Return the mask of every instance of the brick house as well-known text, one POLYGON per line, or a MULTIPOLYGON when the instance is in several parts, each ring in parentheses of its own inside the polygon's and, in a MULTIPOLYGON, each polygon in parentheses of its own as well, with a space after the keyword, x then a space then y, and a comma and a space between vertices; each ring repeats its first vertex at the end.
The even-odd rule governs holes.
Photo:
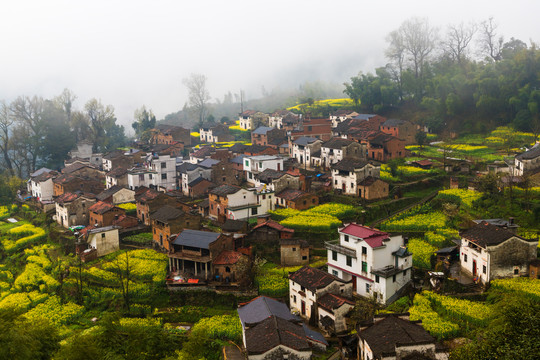
POLYGON ((53 179, 54 187, 54 196, 59 196, 67 192, 73 193, 79 191, 86 193, 99 194, 104 190, 105 186, 104 182, 100 179, 78 176, 70 173, 68 174, 63 174, 53 179))
POLYGON ((95 204, 88 208, 89 212, 89 224, 95 226, 96 223, 98 227, 104 227, 112 225, 114 220, 118 219, 120 216, 125 215, 125 210, 121 208, 117 207, 112 204, 100 201, 95 203, 95 204))
POLYGON ((209 158, 215 153, 216 149, 212 146, 204 146, 197 150, 196 150, 189 154, 190 159, 189 162, 193 164, 196 164, 202 161, 207 158, 209 158))
POLYGON ((280 244, 281 266, 294 266, 305 265, 309 264, 310 257, 309 256, 310 251, 310 247, 307 241, 298 239, 281 239, 280 244))
POLYGON ((249 261, 247 256, 239 252, 232 250, 223 250, 212 262, 214 280, 227 282, 236 282, 246 275, 245 271, 248 267, 242 268, 242 265, 249 261))
POLYGON ((230 184, 231 185, 239 185, 244 177, 243 174, 239 174, 236 170, 236 164, 232 163, 227 160, 221 160, 220 162, 211 166, 211 181, 216 185, 230 184))
POLYGON ((289 274, 289 296, 290 308, 299 312, 301 316, 311 320, 315 320, 318 324, 326 316, 331 316, 333 324, 333 332, 339 333, 347 330, 345 319, 345 314, 354 307, 354 302, 351 300, 353 289, 351 281, 345 281, 333 275, 321 270, 307 266, 305 266, 293 273, 289 274), (341 306, 335 307, 330 303, 337 300, 341 306), (322 303, 324 307, 320 304, 320 299, 327 300, 322 303), (325 310, 325 314, 320 314, 322 311, 321 307, 325 310), (331 294, 330 300, 326 297, 331 294))
POLYGON ((335 137, 326 142, 321 145, 321 166, 328 168, 332 165, 346 158, 357 159, 365 159, 367 154, 367 148, 366 144, 361 144, 355 141, 343 138, 335 137))
POLYGON ((393 159, 407 157, 407 152, 405 148, 405 141, 391 135, 380 132, 368 136, 367 141, 368 146, 367 150, 369 159, 385 162, 393 159))
POLYGON ((212 262, 225 250, 234 250, 234 242, 233 237, 225 234, 203 231, 186 229, 170 240, 169 263, 169 267, 171 271, 178 271, 191 274, 196 277, 208 280, 212 278, 214 273, 212 262))
POLYGON ((415 126, 410 122, 405 120, 395 119, 389 119, 380 125, 380 131, 393 136, 399 139, 404 140, 404 145, 411 145, 417 143, 415 138, 417 131, 415 126))
POLYGON ((263 243, 276 242, 283 239, 291 239, 294 235, 294 230, 286 227, 273 220, 269 220, 269 216, 261 216, 257 218, 258 224, 251 230, 250 237, 253 242, 259 242, 263 243))
POLYGON ((210 190, 216 186, 216 184, 204 178, 200 177, 188 183, 186 188, 189 197, 194 198, 202 197, 207 196, 210 190))
POLYGON ((314 194, 305 192, 301 190, 287 189, 277 194, 276 195, 276 205, 283 207, 290 208, 298 210, 305 210, 311 207, 319 205, 319 197, 314 194))
POLYGON ((312 118, 308 119, 305 119, 297 129, 291 131, 290 136, 291 142, 302 136, 315 138, 319 139, 323 141, 328 141, 332 136, 332 124, 329 118, 312 118))
POLYGON ((484 221, 475 225, 461 234, 460 258, 461 270, 477 278, 483 283, 487 283, 496 278, 515 277, 527 275, 529 271, 529 263, 537 258, 536 249, 538 245, 538 239, 526 239, 517 235, 513 232, 484 221))
POLYGON ((169 196, 166 194, 152 189, 146 188, 139 188, 135 196, 137 211, 137 217, 143 224, 147 225, 151 225, 150 214, 158 209, 162 206, 169 205, 173 207, 177 207, 177 200, 173 197, 169 196))
POLYGON ((170 245, 169 240, 171 235, 180 233, 183 229, 191 229, 198 230, 200 227, 200 216, 187 213, 181 209, 172 207, 168 205, 164 205, 157 210, 151 213, 150 216, 152 227, 153 240, 157 244, 168 251, 170 250, 170 245))
POLYGON ((55 199, 56 207, 56 219, 57 223, 66 228, 77 225, 88 225, 89 223, 88 209, 97 202, 92 195, 87 195, 80 193, 65 193, 55 199))
POLYGON ((211 190, 209 194, 209 203, 210 207, 209 214, 210 217, 219 221, 224 222, 226 218, 226 210, 228 206, 228 195, 236 193, 242 189, 236 186, 230 185, 222 185, 218 187, 211 190))
POLYGON ((190 130, 178 126, 174 126, 170 125, 160 124, 150 131, 152 134, 150 142, 153 144, 170 144, 176 141, 182 143, 186 146, 191 146, 191 139, 190 130))
POLYGON ((105 190, 97 195, 96 197, 98 201, 102 201, 114 204, 130 203, 135 201, 135 191, 116 185, 112 187, 105 190))
POLYGON ((110 171, 106 174, 106 189, 110 188, 114 186, 127 187, 128 185, 128 179, 127 175, 128 171, 127 168, 118 167, 110 171))
POLYGON ((367 200, 376 200, 378 199, 387 198, 389 194, 389 184, 385 182, 378 178, 371 176, 365 178, 358 181, 357 186, 357 196, 367 200))
POLYGON ((277 148, 275 141, 277 140, 281 140, 280 144, 287 141, 286 136, 285 130, 281 130, 273 127, 260 126, 251 133, 251 138, 252 144, 264 146, 269 146, 277 148))
POLYGON ((295 189, 297 190, 301 188, 300 177, 300 173, 296 174, 292 174, 288 172, 273 170, 275 169, 265 169, 264 171, 256 175, 254 180, 256 186, 263 184, 265 184, 277 193, 278 193, 286 189, 295 189))

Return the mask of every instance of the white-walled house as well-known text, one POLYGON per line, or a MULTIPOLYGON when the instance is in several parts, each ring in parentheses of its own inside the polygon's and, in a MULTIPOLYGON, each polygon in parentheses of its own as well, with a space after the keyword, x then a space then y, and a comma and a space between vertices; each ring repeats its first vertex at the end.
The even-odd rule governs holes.
POLYGON ((355 116, 360 115, 356 112, 351 110, 347 110, 341 109, 343 110, 338 110, 333 113, 330 115, 330 119, 332 123, 332 128, 334 128, 342 122, 355 116))
POLYGON ((119 226, 107 226, 109 227, 93 228, 88 230, 86 236, 87 234, 87 242, 90 247, 97 250, 97 256, 100 257, 116 251, 120 249, 119 232, 119 226))
POLYGON ((181 188, 184 195, 189 196, 189 184, 198 178, 202 178, 211 181, 212 173, 212 169, 196 164, 185 162, 177 167, 177 177, 179 177, 181 188))
POLYGON ((346 281, 352 280, 354 292, 362 296, 375 297, 379 303, 388 303, 393 301, 399 296, 399 292, 411 281, 412 269, 412 254, 408 252, 403 236, 399 235, 390 236, 389 234, 372 228, 352 223, 339 230, 339 240, 325 243, 328 251, 328 272, 346 281))
POLYGON ((321 166, 328 167, 346 158, 357 159, 365 159, 367 156, 367 148, 365 144, 361 144, 352 140, 335 137, 321 145, 321 166))
POLYGON ((461 234, 460 258, 461 270, 478 279, 483 283, 487 283, 493 279, 497 278, 512 277, 517 277, 528 274, 529 266, 530 262, 536 259, 537 253, 538 239, 526 239, 516 235, 511 231, 488 223, 484 221, 475 225, 461 234))
POLYGON ((257 112, 253 110, 247 110, 239 114, 239 124, 241 129, 246 130, 252 130, 254 127, 253 121, 253 117, 257 112))
POLYGON ((154 185, 159 188, 159 187, 168 191, 174 190, 176 187, 176 157, 168 155, 162 155, 154 154, 147 157, 147 167, 156 173, 154 181, 154 185))
POLYGON ((289 274, 289 301, 291 311, 296 311, 303 317, 307 319, 314 317, 319 324, 322 318, 328 317, 332 324, 332 331, 338 333, 347 330, 344 315, 354 307, 354 302, 350 299, 352 296, 352 282, 343 280, 333 275, 321 270, 307 266, 305 266, 293 273, 289 274), (326 295, 333 295, 329 297, 326 295))
POLYGON ((52 201, 54 194, 54 186, 53 179, 59 175, 56 171, 54 171, 46 168, 42 168, 32 174, 27 184, 27 191, 33 195, 31 196, 35 198, 39 201, 52 201))
POLYGON ((529 150, 516 156, 514 163, 514 176, 523 176, 525 172, 535 170, 540 168, 540 144, 537 144, 529 150))
POLYGON ((269 155, 258 155, 256 156, 248 156, 244 157, 243 162, 243 169, 246 175, 246 178, 249 183, 254 184, 256 183, 255 176, 267 169, 279 171, 283 170, 283 158, 279 156, 269 155))
POLYGON ((134 190, 142 186, 152 188, 156 188, 156 183, 157 171, 150 170, 145 167, 135 167, 127 171, 128 172, 127 176, 128 180, 128 185, 129 189, 134 190))
POLYGON ((241 220, 262 215, 267 214, 269 210, 275 210, 274 197, 274 191, 268 188, 260 187, 259 188, 241 189, 235 193, 227 196, 228 199, 226 211, 226 218, 234 220, 241 220))
POLYGON ((380 178, 380 165, 369 161, 346 158, 331 166, 332 172, 332 185, 335 190, 340 190, 345 194, 358 196, 362 196, 361 191, 363 187, 358 185, 361 181, 370 176, 374 178, 380 178))
POLYGON ((291 152, 291 156, 301 165, 306 165, 310 168, 312 163, 312 158, 316 153, 320 152, 321 148, 322 140, 315 138, 302 136, 292 142, 291 152))

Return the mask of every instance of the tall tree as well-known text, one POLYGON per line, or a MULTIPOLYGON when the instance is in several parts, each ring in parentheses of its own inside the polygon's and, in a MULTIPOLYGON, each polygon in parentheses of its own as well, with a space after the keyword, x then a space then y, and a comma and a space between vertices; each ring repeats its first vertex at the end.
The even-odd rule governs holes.
POLYGON ((86 114, 89 119, 90 127, 95 150, 102 152, 108 151, 123 146, 125 141, 124 128, 116 124, 116 119, 113 106, 109 105, 105 106, 99 101, 95 99, 91 99, 86 103, 85 108, 86 114))
POLYGON ((207 77, 202 74, 192 74, 187 78, 183 79, 183 84, 188 88, 188 94, 189 104, 193 112, 196 114, 199 125, 203 123, 206 118, 208 110, 208 103, 210 99, 210 95, 208 90, 206 86, 207 77))
POLYGON ((460 24, 450 25, 448 27, 445 43, 445 50, 455 62, 462 66, 467 57, 469 44, 470 44, 477 30, 476 24, 472 23, 467 25, 462 22, 460 24))
POLYGON ((10 154, 11 148, 11 131, 12 133, 13 120, 9 106, 2 100, 0 103, 0 150, 2 153, 4 163, 6 168, 12 176, 14 172, 10 154))
POLYGON ((147 110, 144 104, 140 109, 136 109, 134 114, 135 120, 132 124, 133 129, 135 130, 136 136, 140 139, 143 134, 154 127, 156 123, 156 119, 151 109, 147 110))
POLYGON ((494 21, 493 17, 489 18, 481 23, 481 27, 479 43, 481 48, 482 53, 486 55, 494 61, 498 61, 502 59, 502 50, 504 42, 504 37, 497 34, 497 30, 498 26, 494 21))

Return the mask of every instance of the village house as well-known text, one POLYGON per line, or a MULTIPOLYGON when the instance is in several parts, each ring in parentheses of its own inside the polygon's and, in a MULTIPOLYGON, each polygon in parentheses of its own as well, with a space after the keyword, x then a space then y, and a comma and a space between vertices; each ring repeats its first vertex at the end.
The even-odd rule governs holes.
POLYGON ((42 168, 32 174, 31 174, 30 178, 27 183, 27 187, 28 193, 32 194, 32 196, 39 201, 52 201, 54 194, 54 185, 53 181, 59 174, 55 171, 46 168, 42 168))
POLYGON ((242 327, 243 343, 249 359, 281 359, 285 358, 296 359, 311 359, 312 349, 324 352, 328 344, 322 335, 301 323, 299 318, 291 314, 285 304, 265 296, 260 296, 246 303, 240 305, 237 311, 239 316, 242 327))
POLYGON ((119 230, 118 226, 111 225, 111 226, 92 228, 87 229, 85 235, 86 241, 89 247, 97 250, 97 258, 111 253, 120 249, 119 230))
POLYGON ((133 190, 137 190, 138 188, 143 187, 155 188, 156 184, 157 172, 144 166, 137 166, 129 169, 127 174, 128 184, 129 189, 133 190))
POLYGON ((191 183, 197 179, 202 178, 210 181, 212 176, 212 169, 187 162, 185 162, 176 166, 177 176, 181 182, 180 184, 182 193, 186 196, 190 196, 189 185, 191 183))
POLYGON ((112 204, 99 201, 94 204, 88 208, 89 214, 89 225, 96 227, 106 227, 112 225, 114 220, 118 219, 121 215, 125 215, 125 210, 121 208, 117 207, 112 204))
POLYGON ((406 157, 408 153, 405 148, 405 141, 394 136, 380 132, 368 136, 367 141, 367 148, 368 158, 378 161, 386 162, 393 159, 406 157))
POLYGON ((254 185, 257 186, 265 185, 272 190, 277 193, 282 191, 286 189, 300 189, 301 186, 300 181, 300 176, 291 174, 287 172, 283 171, 279 171, 271 169, 267 169, 262 172, 256 175, 254 179, 254 185))
POLYGON ((202 161, 207 158, 210 158, 216 151, 216 149, 212 146, 203 146, 199 149, 194 151, 189 154, 190 160, 189 158, 189 163, 196 164, 202 161))
POLYGON ((190 130, 177 126, 161 124, 151 130, 152 135, 150 141, 153 144, 171 144, 175 142, 179 142, 184 144, 184 146, 191 146, 191 139, 190 130))
POLYGON ((210 218, 223 222, 227 219, 241 220, 265 214, 269 211, 275 208, 273 201, 274 192, 270 189, 265 189, 264 187, 245 189, 230 185, 222 185, 211 190, 209 194, 210 212, 210 218))
POLYGON ((104 156, 103 155, 102 166, 103 170, 107 172, 119 167, 128 168, 132 167, 137 164, 141 164, 144 159, 145 153, 137 149, 131 149, 126 152, 118 150, 119 151, 114 151, 104 156))
POLYGON ((212 278, 214 273, 212 262, 225 250, 234 250, 234 240, 232 236, 226 234, 204 231, 185 229, 179 234, 171 239, 169 257, 169 269, 174 272, 176 271, 191 274, 196 277, 208 280, 212 278))
POLYGON ((69 173, 67 174, 63 174, 53 179, 54 187, 54 196, 59 196, 67 192, 76 192, 78 191, 86 193, 99 194, 105 189, 104 182, 100 179, 79 176, 69 173))
POLYGON ((286 110, 278 110, 270 115, 269 120, 269 124, 268 126, 279 129, 283 129, 287 131, 290 131, 299 124, 302 116, 295 114, 290 111, 286 110))
POLYGON ((369 176, 365 178, 358 181, 357 186, 357 196, 369 201, 381 199, 389 197, 389 184, 385 182, 379 178, 373 176, 369 176))
POLYGON ((239 125, 241 129, 246 130, 250 130, 254 129, 253 118, 257 111, 251 110, 247 110, 239 114, 239 125))
POLYGON ((380 178, 380 166, 372 162, 364 160, 344 159, 331 166, 332 172, 332 185, 335 190, 340 190, 345 194, 353 195, 362 197, 363 195, 360 190, 364 189, 359 185, 363 180, 369 176, 376 178, 380 178))
POLYGON ((337 127, 340 123, 348 119, 350 119, 360 114, 352 110, 343 109, 339 109, 331 114, 329 118, 332 123, 332 128, 333 128, 337 127))
POLYGON ((116 205, 126 203, 130 203, 135 202, 135 191, 122 187, 116 185, 112 187, 105 190, 97 195, 96 197, 98 201, 102 201, 116 205))
POLYGON ((271 170, 281 171, 283 168, 283 158, 279 156, 267 155, 262 155, 258 156, 247 156, 243 158, 244 170, 248 183, 252 184, 252 185, 256 184, 255 177, 260 173, 267 169, 273 169, 271 170))
POLYGON ((352 140, 335 137, 326 142, 321 145, 321 166, 328 168, 332 165, 346 158, 362 160, 366 158, 367 152, 367 147, 365 144, 361 144, 352 140))
POLYGON ((67 166, 62 169, 62 174, 70 174, 76 176, 82 177, 95 178, 101 180, 105 180, 105 172, 94 166, 87 164, 77 162, 67 166))
POLYGON ((125 168, 119 167, 109 171, 106 175, 106 189, 110 188, 114 186, 127 187, 129 186, 128 181, 128 170, 125 168))
POLYGON ((498 278, 513 277, 528 275, 530 262, 537 258, 537 254, 538 238, 534 239, 526 239, 517 235, 513 232, 484 221, 475 225, 461 234, 460 257, 461 270, 477 279, 484 284, 498 278))
POLYGON ((274 155, 278 155, 279 151, 272 147, 268 146, 255 145, 251 145, 249 146, 245 146, 243 150, 243 154, 249 156, 274 155))
POLYGON ((136 206, 137 210, 137 217, 143 224, 147 225, 151 225, 150 214, 158 209, 163 206, 169 205, 175 208, 179 207, 178 200, 174 197, 158 191, 144 187, 138 190, 135 195, 136 206))
POLYGON ((287 142, 285 130, 281 130, 271 127, 261 126, 251 132, 251 140, 252 144, 264 146, 269 146, 277 148, 281 143, 287 142))
POLYGON ((198 230, 200 227, 200 216, 197 214, 192 214, 181 209, 166 205, 165 205, 160 207, 155 211, 150 214, 150 218, 152 226, 153 239, 156 244, 168 251, 170 250, 170 245, 169 240, 172 235, 180 233, 183 229, 191 229, 198 230))
POLYGON ((199 177, 189 183, 186 188, 187 190, 187 196, 192 198, 207 197, 209 192, 212 188, 216 187, 216 184, 206 179, 199 177))
POLYGON ((312 162, 311 157, 320 152, 322 143, 322 141, 316 138, 302 136, 292 141, 291 148, 291 157, 297 161, 300 166, 307 167, 311 168, 312 162))
POLYGON ((309 244, 306 240, 296 239, 280 239, 280 262, 282 267, 305 265, 309 264, 310 258, 310 248, 309 244))
POLYGON ((241 187, 230 185, 222 185, 211 190, 209 194, 209 217, 220 222, 224 222, 227 217, 226 217, 228 205, 228 196, 236 193, 243 189, 239 188, 241 187))
POLYGON ((214 259, 212 264, 214 272, 213 274, 216 281, 223 281, 227 283, 239 281, 242 277, 246 276, 247 264, 249 260, 247 256, 237 251, 229 250, 224 250, 214 259))
POLYGON ((334 324, 334 332, 339 333, 347 330, 345 320, 345 316, 354 306, 354 302, 350 300, 353 290, 351 281, 345 281, 324 271, 307 266, 305 266, 295 272, 289 274, 289 298, 291 311, 296 311, 303 317, 309 320, 313 318, 319 323, 326 316, 331 317, 334 324), (336 300, 342 305, 338 307, 329 304, 336 300), (324 299, 323 304, 328 308, 322 308, 319 304, 319 299, 324 299), (331 293, 334 296, 328 297, 331 293))
POLYGON ((528 150, 516 156, 514 162, 514 176, 522 176, 526 173, 535 171, 540 168, 540 145, 536 144, 535 146, 528 150))
POLYGON ((303 136, 308 137, 316 138, 324 141, 328 141, 332 137, 332 133, 331 122, 328 118, 309 118, 311 119, 306 119, 296 128, 290 132, 290 138, 291 142, 303 136))
POLYGON ((66 228, 78 225, 83 225, 85 226, 89 224, 88 210, 96 201, 93 196, 80 193, 65 193, 55 199, 56 207, 56 219, 57 223, 66 228))
POLYGON ((279 240, 286 239, 291 239, 294 235, 294 229, 287 228, 284 226, 273 220, 270 220, 269 215, 262 215, 257 218, 257 224, 251 231, 250 237, 251 241, 266 244, 273 242, 277 243, 279 240))
POLYGON ((403 314, 385 314, 375 315, 373 321, 366 323, 361 323, 357 325, 358 346, 358 360, 386 359, 391 360, 409 359, 436 360, 448 360, 448 351, 438 343, 435 338, 428 333, 421 325, 421 321, 410 321, 408 312, 403 314))
POLYGON ((417 143, 415 138, 417 131, 416 127, 410 122, 405 120, 395 119, 389 119, 380 125, 380 130, 384 133, 389 134, 399 139, 404 140, 404 145, 411 145, 417 143))
POLYGON ((211 165, 211 181, 216 185, 230 184, 231 185, 240 185, 244 177, 242 169, 242 174, 239 174, 236 170, 237 166, 233 163, 228 161, 228 159, 225 159, 211 165))
POLYGON ((176 157, 166 154, 162 154, 154 153, 147 156, 145 164, 147 168, 151 169, 155 173, 153 185, 160 189, 166 191, 170 191, 176 189, 176 157))
POLYGON ((392 302, 398 298, 402 290, 410 283, 412 276, 412 255, 407 249, 403 235, 395 235, 391 236, 387 233, 371 228, 353 223, 339 229, 339 240, 325 243, 328 253, 328 272, 346 281, 352 280, 353 290, 359 295, 376 299, 380 303, 384 304, 392 302))
POLYGON ((319 205, 319 197, 312 193, 308 193, 301 190, 290 189, 286 189, 276 195, 276 204, 282 207, 294 209, 299 210, 305 210, 311 207, 319 205))
POLYGON ((207 124, 199 129, 200 139, 201 142, 212 143, 225 142, 234 141, 234 135, 230 134, 228 127, 223 125, 207 124))

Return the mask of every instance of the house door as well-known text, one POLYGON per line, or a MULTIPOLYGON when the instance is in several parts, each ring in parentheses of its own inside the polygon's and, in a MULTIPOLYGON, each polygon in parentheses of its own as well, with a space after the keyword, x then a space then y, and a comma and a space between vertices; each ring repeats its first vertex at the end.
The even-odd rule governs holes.
POLYGON ((346 190, 346 185, 344 181, 342 184, 342 191, 345 192, 346 190))
POLYGON ((477 274, 477 265, 476 260, 473 260, 473 266, 472 270, 473 276, 476 276, 477 274))
POLYGON ((353 292, 357 292, 357 280, 356 276, 352 276, 352 282, 353 292))
POLYGON ((304 315, 306 314, 306 305, 304 301, 302 299, 301 304, 301 314, 304 315))

